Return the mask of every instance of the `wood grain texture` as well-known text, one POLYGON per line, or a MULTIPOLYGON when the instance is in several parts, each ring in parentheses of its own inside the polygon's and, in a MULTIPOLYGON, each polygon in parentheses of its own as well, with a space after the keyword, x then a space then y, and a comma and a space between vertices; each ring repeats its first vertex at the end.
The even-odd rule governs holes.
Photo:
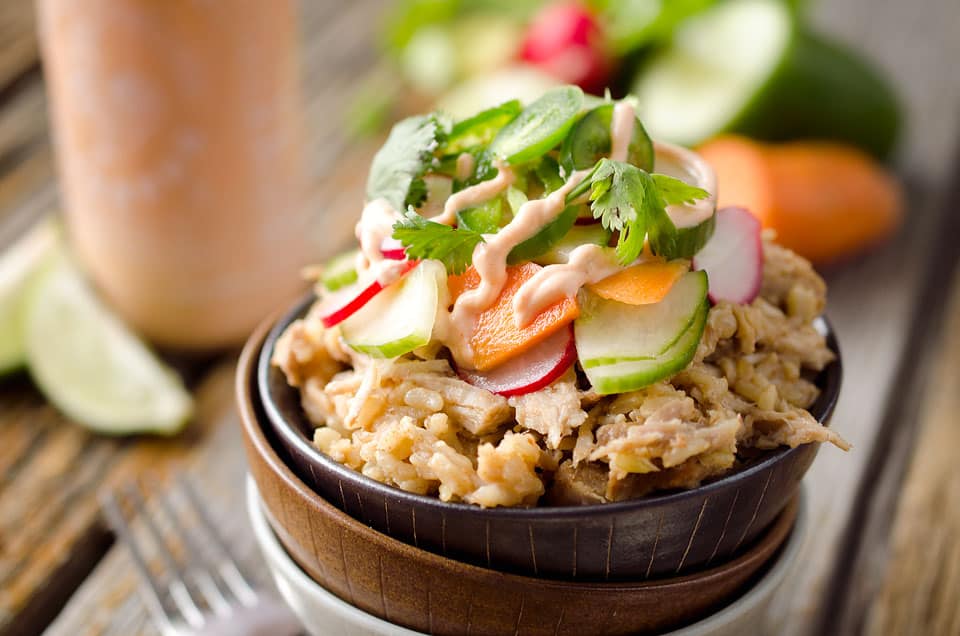
POLYGON ((938 72, 931 72, 944 60, 960 56, 960 29, 954 0, 929 0, 921 12, 905 3, 864 0, 815 3, 814 14, 823 29, 843 36, 846 41, 853 42, 886 69, 902 97, 909 120, 897 159, 909 185, 908 223, 885 248, 827 273, 829 296, 827 312, 838 332, 845 368, 844 384, 833 425, 855 447, 848 453, 824 447, 808 476, 812 525, 817 529, 808 536, 797 570, 769 610, 767 633, 797 635, 833 628, 829 615, 822 624, 819 615, 824 608, 831 580, 838 574, 841 586, 852 586, 849 556, 841 543, 849 527, 856 537, 863 529, 853 512, 862 477, 869 472, 872 450, 891 400, 896 399, 894 383, 900 363, 917 364, 917 354, 905 349, 910 327, 920 312, 939 309, 917 307, 921 288, 928 274, 928 254, 944 216, 943 200, 953 174, 954 146, 960 134, 960 84, 943 82, 938 72), (921 39, 929 46, 919 47, 910 44, 921 39))
MULTIPOLYGON (((155 475, 159 480, 205 448, 208 453, 220 453, 224 444, 213 440, 232 413, 232 361, 215 368, 194 390, 198 415, 188 431, 174 438, 115 439, 94 435, 64 419, 36 393, 24 378, 0 385, 0 404, 4 404, 3 431, 4 451, 0 456, 0 472, 3 476, 0 496, 0 633, 19 634, 31 632, 32 620, 45 617, 22 614, 36 595, 62 585, 56 576, 70 560, 81 558, 90 546, 79 544, 98 523, 97 493, 102 489, 112 489, 143 474, 155 475)), ((225 452, 234 461, 210 461, 211 483, 216 484, 216 470, 232 468, 242 474, 240 454, 225 452)), ((236 497, 240 502, 239 480, 236 497)), ((46 606, 47 620, 52 609, 46 606)))
POLYGON ((13 83, 36 66, 38 53, 33 6, 32 0, 4 0, 0 5, 0 77, 0 94, 13 83))
MULTIPOLYGON (((248 562, 255 559, 243 509, 242 476, 245 469, 232 405, 232 368, 228 363, 197 379, 195 389, 200 414, 187 433, 174 439, 112 439, 93 436, 68 421, 43 401, 25 376, 0 386, 0 634, 31 634, 51 620, 109 547, 109 536, 99 523, 96 493, 149 471, 160 476, 188 465, 206 492, 225 505, 212 504, 248 562)), ((350 148, 342 132, 342 117, 352 98, 350 88, 375 57, 370 42, 380 4, 360 1, 346 10, 331 3, 303 3, 304 58, 311 143, 311 164, 316 185, 313 195, 317 260, 323 260, 348 241, 373 145, 350 148)), ((46 117, 46 96, 39 74, 24 80, 0 105, 0 246, 6 246, 33 221, 57 208, 53 161, 46 117)), ((78 592, 51 632, 67 634, 140 634, 152 630, 136 591, 139 584, 125 550, 112 549, 78 592)), ((0 21, 10 2, 32 8, 30 0, 4 0, 0 21)), ((196 375, 197 365, 187 365, 187 373, 196 375)), ((0 60, 9 51, 0 48, 0 60)))
MULTIPOLYGON (((926 626, 956 628, 945 604, 959 593, 914 602, 894 578, 881 579, 886 561, 885 532, 866 536, 851 510, 888 405, 899 363, 919 364, 904 350, 909 326, 917 317, 917 301, 930 261, 925 256, 940 225, 943 195, 955 164, 953 147, 960 133, 960 86, 943 67, 960 57, 960 27, 955 0, 925 0, 922 7, 892 0, 837 0, 812 4, 818 24, 870 53, 896 80, 910 121, 897 162, 911 184, 910 223, 890 246, 828 274, 832 294, 828 311, 840 335, 848 377, 833 425, 856 446, 850 454, 823 448, 810 476, 812 532, 798 570, 770 610, 769 633, 802 634, 814 631, 830 581, 837 577, 869 603, 879 591, 881 601, 871 612, 869 626, 877 633, 892 633, 907 620, 934 617, 926 626), (868 553, 878 555, 870 567, 845 572, 851 561, 840 542, 847 530, 869 539, 868 553)), ((70 425, 41 401, 24 378, 0 386, 0 628, 0 633, 32 633, 25 625, 45 624, 63 601, 57 595, 43 596, 53 582, 70 589, 69 567, 89 568, 82 558, 105 550, 92 497, 99 487, 127 479, 148 467, 163 472, 185 465, 218 499, 211 506, 251 563, 256 561, 242 509, 242 458, 229 394, 228 365, 220 365, 196 383, 205 413, 186 437, 171 441, 94 439, 70 425)), ((372 37, 385 1, 359 0, 351 3, 303 2, 304 70, 315 193, 317 257, 320 261, 349 240, 362 193, 367 163, 375 145, 355 145, 343 134, 343 119, 360 77, 376 60, 372 37)), ((2 0, 0 8, 0 245, 53 205, 55 193, 44 92, 36 61, 31 0, 2 0)), ((49 631, 58 635, 151 633, 126 551, 114 547, 71 600, 49 631)), ((956 525, 944 525, 952 533, 922 535, 923 527, 909 519, 911 514, 931 514, 936 503, 920 485, 908 485, 896 526, 890 578, 908 573, 917 589, 956 589, 957 572, 946 567, 910 572, 912 558, 932 559, 931 554, 916 555, 918 540, 943 543, 942 558, 955 557, 956 525)), ((890 472, 907 463, 908 443, 888 459, 890 472)), ((907 484, 920 484, 930 477, 914 466, 907 484)), ((952 480, 937 490, 938 496, 956 496, 952 480)), ((912 438, 911 422, 904 422, 906 440, 912 438)), ((950 442, 938 432, 934 444, 950 442)))
POLYGON ((952 636, 960 633, 960 465, 955 457, 960 444, 960 428, 957 424, 960 408, 960 278, 953 286, 944 332, 922 401, 923 407, 919 414, 920 434, 896 512, 891 542, 889 563, 881 578, 882 583, 867 616, 866 633, 876 635, 919 633, 931 636, 952 636))
MULTIPOLYGON (((185 474, 193 480, 209 505, 208 509, 232 547, 247 565, 259 564, 244 507, 243 480, 246 469, 243 461, 239 429, 233 398, 234 360, 229 360, 215 366, 196 390, 199 416, 187 439, 135 441, 100 486, 107 489, 137 476, 147 475, 161 482, 166 473, 174 471, 185 474)), ((117 635, 157 633, 137 592, 140 585, 129 553, 124 546, 117 543, 74 594, 69 604, 47 631, 48 634, 68 636, 103 634, 117 635)), ((269 584, 260 565, 247 568, 261 584, 269 584)))

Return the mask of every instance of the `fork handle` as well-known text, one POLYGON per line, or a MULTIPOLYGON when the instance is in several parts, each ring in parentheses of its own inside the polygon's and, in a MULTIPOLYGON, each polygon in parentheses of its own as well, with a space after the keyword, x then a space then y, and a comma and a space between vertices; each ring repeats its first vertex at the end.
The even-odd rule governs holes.
POLYGON ((260 597, 254 606, 235 608, 233 613, 228 617, 211 620, 200 633, 204 636, 295 636, 303 633, 303 626, 287 605, 268 597, 260 597))

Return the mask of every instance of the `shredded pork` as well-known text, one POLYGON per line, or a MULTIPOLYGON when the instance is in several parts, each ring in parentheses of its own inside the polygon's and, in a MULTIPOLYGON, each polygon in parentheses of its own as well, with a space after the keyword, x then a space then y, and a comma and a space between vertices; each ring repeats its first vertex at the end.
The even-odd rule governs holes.
POLYGON ((290 385, 300 389, 304 411, 316 427, 314 444, 330 457, 374 479, 408 491, 487 507, 597 503, 642 496, 657 490, 691 488, 735 470, 745 452, 820 442, 850 448, 838 433, 821 425, 807 410, 820 393, 812 378, 835 358, 812 322, 824 310, 826 286, 808 262, 786 249, 766 241, 762 292, 749 306, 720 302, 711 308, 702 340, 691 365, 671 378, 630 393, 602 397, 586 388, 573 370, 539 391, 507 399, 462 381, 435 349, 388 362, 353 353, 341 340, 336 329, 324 329, 315 310, 291 325, 277 343, 272 362, 283 371, 290 385))

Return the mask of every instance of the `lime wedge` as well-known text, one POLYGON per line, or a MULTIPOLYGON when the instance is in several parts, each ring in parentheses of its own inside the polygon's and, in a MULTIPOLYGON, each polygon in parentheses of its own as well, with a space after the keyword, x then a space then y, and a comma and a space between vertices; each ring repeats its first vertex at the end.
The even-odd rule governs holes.
POLYGON ((22 322, 24 300, 32 277, 48 255, 57 239, 57 233, 54 223, 50 221, 42 221, 0 256, 0 376, 22 368, 26 361, 22 322))
POLYGON ((35 382, 50 401, 68 416, 91 430, 108 434, 150 433, 171 434, 178 432, 192 414, 192 400, 177 374, 165 365, 109 310, 100 302, 69 257, 60 253, 39 275, 25 304, 24 327, 28 365, 35 382))
POLYGON ((669 45, 643 66, 631 89, 638 99, 640 117, 652 137, 692 146, 722 132, 736 132, 771 141, 798 138, 829 138, 854 144, 882 158, 888 155, 896 140, 901 119, 898 101, 885 77, 856 54, 807 29, 783 0, 728 0, 684 22, 669 45))

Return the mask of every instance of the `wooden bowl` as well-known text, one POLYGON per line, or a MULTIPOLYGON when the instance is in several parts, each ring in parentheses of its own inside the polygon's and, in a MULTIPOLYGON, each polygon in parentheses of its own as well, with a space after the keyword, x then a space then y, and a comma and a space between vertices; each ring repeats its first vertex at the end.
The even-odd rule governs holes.
POLYGON ((694 621, 725 605, 754 580, 789 535, 798 509, 793 497, 770 527, 737 558, 702 572, 657 581, 623 582, 560 581, 505 573, 449 559, 400 541, 363 524, 331 504, 301 480, 276 452, 276 438, 254 393, 254 363, 265 331, 261 329, 249 342, 241 358, 237 382, 238 402, 249 466, 263 500, 265 512, 283 547, 309 576, 337 596, 369 614, 418 631, 440 634, 579 634, 589 633, 624 634, 659 632, 694 621))
MULTIPOLYGON (((687 573, 730 558, 757 539, 792 498, 820 447, 817 443, 763 453, 734 474, 687 491, 658 494, 621 502, 578 506, 486 509, 406 492, 367 477, 327 457, 312 444, 313 427, 302 410, 298 390, 289 386, 281 372, 269 363, 276 339, 292 321, 304 315, 314 298, 309 294, 272 327, 256 362, 256 388, 283 457, 297 476, 323 497, 362 523, 417 547, 485 567, 536 576, 589 580, 637 580, 687 573)), ((823 320, 827 343, 838 357, 817 379, 822 392, 810 412, 826 426, 837 399, 841 382, 839 351, 832 328, 823 320)))

